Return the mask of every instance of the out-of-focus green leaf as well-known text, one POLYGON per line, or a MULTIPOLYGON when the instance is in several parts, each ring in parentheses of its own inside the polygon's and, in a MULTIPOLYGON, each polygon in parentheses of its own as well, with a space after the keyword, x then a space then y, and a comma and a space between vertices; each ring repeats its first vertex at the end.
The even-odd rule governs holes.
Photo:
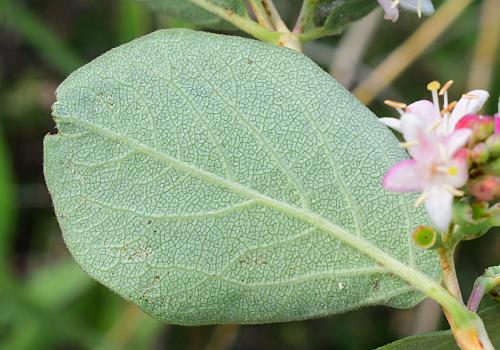
POLYGON ((151 13, 145 8, 144 3, 136 0, 120 0, 117 2, 118 10, 118 21, 119 39, 121 43, 127 42, 143 35, 150 31, 151 25, 151 13))
POLYGON ((12 176, 9 159, 5 143, 3 137, 2 129, 0 124, 0 204, 0 279, 3 273, 6 273, 5 261, 9 255, 10 251, 10 236, 13 226, 15 212, 14 205, 14 197, 15 185, 12 176))
MULTIPOLYGON (((413 336, 405 338, 379 348, 376 350, 455 350, 459 350, 459 349, 451 332, 449 330, 413 336)), ((479 314, 483 321, 490 338, 490 339, 495 347, 500 349, 500 305, 496 304, 482 310, 479 314)))
POLYGON ((81 269, 74 261, 67 260, 43 268, 35 271, 27 281, 25 287, 32 299, 37 301, 41 306, 51 309, 61 308, 80 296, 91 287, 94 283, 81 269))
MULTIPOLYGON (((67 313, 61 314, 61 310, 49 307, 50 305, 42 305, 37 295, 34 295, 22 285, 8 278, 0 279, 0 309, 5 308, 10 313, 11 317, 8 321, 11 323, 7 329, 6 334, 0 338, 0 349, 52 349, 54 344, 63 340, 70 340, 87 348, 92 344, 96 344, 96 338, 93 331, 82 325, 69 319, 67 313), (25 334, 23 339, 18 339, 24 330, 25 334)), ((59 281, 56 283, 63 283, 59 281)))
MULTIPOLYGON (((143 0, 151 6, 154 10, 193 24, 200 28, 216 30, 236 30, 234 26, 223 19, 193 4, 188 0, 143 0)), ((230 10, 239 15, 244 16, 248 16, 246 6, 243 0, 209 0, 214 4, 230 10)))
POLYGON ((83 64, 83 61, 50 30, 45 23, 44 23, 26 8, 20 1, 12 0, 0 0, 0 25, 5 26, 17 32, 34 48, 46 59, 49 64, 54 66, 62 73, 67 74, 83 64))
POLYGON ((429 221, 424 210, 413 206, 414 196, 389 194, 379 182, 386 169, 406 156, 392 133, 366 108, 330 76, 302 54, 243 38, 183 30, 158 31, 108 52, 73 74, 59 87, 53 113, 59 133, 45 138, 44 164, 46 179, 67 246, 80 265, 92 276, 159 319, 181 324, 250 323, 295 320, 326 315, 374 304, 409 307, 422 298, 417 291, 369 256, 373 250, 399 260, 415 273, 417 268, 437 279, 439 272, 435 253, 416 249, 409 235, 415 226, 429 221))
POLYGON ((154 347, 153 343, 157 338, 158 333, 167 326, 147 315, 133 304, 123 303, 123 307, 121 311, 117 316, 111 328, 106 333, 101 342, 95 349, 96 350, 149 349, 154 347))

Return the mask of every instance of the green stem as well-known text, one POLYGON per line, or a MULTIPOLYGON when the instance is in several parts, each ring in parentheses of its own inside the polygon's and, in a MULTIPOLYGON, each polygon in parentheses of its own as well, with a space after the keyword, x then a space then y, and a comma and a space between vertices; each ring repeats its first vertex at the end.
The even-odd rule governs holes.
POLYGON ((290 32, 289 28, 286 25, 282 19, 274 4, 272 0, 261 0, 261 2, 269 16, 277 32, 288 33, 290 32))
POLYGON ((489 293, 494 294, 496 299, 499 299, 500 279, 500 265, 488 268, 483 275, 476 279, 475 283, 467 304, 468 308, 473 312, 477 311, 480 302, 483 296, 489 293))
POLYGON ((257 23, 250 19, 239 15, 229 9, 225 9, 212 3, 210 0, 186 0, 193 4, 213 14, 218 16, 232 24, 238 28, 262 41, 278 45, 281 35, 275 32, 272 32, 261 26, 257 23))
POLYGON ((316 9, 319 4, 319 0, 304 0, 296 23, 293 30, 294 33, 299 34, 303 33, 309 30, 314 20, 314 16, 316 9))
POLYGON ((300 35, 299 38, 302 43, 318 39, 323 37, 328 36, 339 34, 342 30, 332 31, 327 30, 322 26, 308 31, 300 35))
POLYGON ((437 249, 441 267, 443 273, 444 283, 448 291, 463 305, 463 299, 456 271, 454 260, 454 255, 455 251, 458 241, 454 237, 455 225, 451 224, 449 232, 445 236, 443 240, 443 246, 437 249))
POLYGON ((261 1, 259 0, 248 0, 249 3, 260 25, 264 27, 270 31, 275 31, 275 29, 271 20, 268 14, 263 6, 261 1))

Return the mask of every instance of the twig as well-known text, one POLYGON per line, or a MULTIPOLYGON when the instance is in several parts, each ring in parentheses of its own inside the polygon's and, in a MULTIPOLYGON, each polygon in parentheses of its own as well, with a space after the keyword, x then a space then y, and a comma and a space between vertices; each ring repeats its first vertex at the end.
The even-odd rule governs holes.
POLYGON ((272 0, 261 0, 261 2, 263 6, 271 20, 277 32, 286 33, 290 33, 290 31, 282 19, 275 6, 272 0))
POLYGON ((348 89, 351 87, 355 75, 356 69, 364 54, 368 45, 376 31, 376 27, 380 24, 381 14, 381 10, 377 9, 357 23, 353 24, 343 36, 337 48, 334 53, 330 67, 330 74, 336 78, 341 84, 348 89))
POLYGON ((476 44, 469 74, 467 87, 471 90, 479 88, 488 90, 492 81, 496 53, 500 44, 500 21, 498 17, 500 13, 500 0, 484 0, 481 7, 479 30, 478 39, 476 44))
POLYGON ((458 280, 455 267, 454 260, 454 255, 455 247, 453 246, 448 249, 443 247, 437 249, 438 253, 442 271, 443 273, 444 283, 447 289, 457 300, 463 304, 463 299, 458 280))
POLYGON ((451 25, 473 0, 449 0, 439 8, 435 14, 428 19, 402 44, 385 59, 353 92, 358 99, 365 104, 369 104, 373 99, 393 81, 411 64, 451 25))
POLYGON ((498 290, 500 287, 500 266, 495 266, 487 269, 483 275, 476 279, 470 296, 468 301, 467 306, 471 311, 476 312, 482 299, 485 294, 490 293, 495 294, 498 300, 498 290))
POLYGON ((249 3, 260 25, 264 27, 268 30, 271 31, 275 31, 275 29, 271 20, 269 16, 265 10, 260 0, 248 0, 249 3))
POLYGON ((292 31, 297 34, 301 34, 308 28, 308 24, 312 22, 314 15, 316 9, 319 4, 319 0, 304 0, 297 20, 295 25, 292 31))
POLYGON ((205 350, 226 350, 231 349, 236 339, 239 328, 239 325, 219 325, 216 326, 208 343, 205 348, 205 350))
POLYGON ((237 14, 231 10, 223 8, 214 4, 208 0, 186 0, 193 4, 209 12, 218 16, 232 24, 247 33, 262 41, 268 42, 277 45, 280 39, 281 35, 282 34, 270 31, 260 25, 249 18, 244 17, 237 14))

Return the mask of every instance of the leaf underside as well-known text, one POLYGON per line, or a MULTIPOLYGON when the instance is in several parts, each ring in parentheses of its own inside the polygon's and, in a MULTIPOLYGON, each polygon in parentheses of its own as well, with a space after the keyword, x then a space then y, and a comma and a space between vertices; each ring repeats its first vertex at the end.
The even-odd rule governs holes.
POLYGON ((59 133, 45 137, 44 172, 66 243, 77 262, 93 277, 158 319, 178 324, 258 323, 308 319, 374 304, 410 307, 423 297, 365 255, 284 210, 272 206, 273 201, 316 213, 372 243, 396 258, 438 279, 438 266, 433 253, 415 250, 409 236, 414 227, 427 221, 424 211, 412 207, 413 197, 386 193, 379 182, 386 169, 405 156, 391 132, 330 76, 303 55, 252 40, 184 30, 159 31, 114 49, 75 72, 59 87, 53 113, 59 133))
MULTIPOLYGON (((234 26, 225 20, 193 4, 187 0, 144 0, 152 9, 158 12, 190 23, 200 28, 216 30, 231 31, 237 30, 234 26)), ((243 0, 211 0, 212 3, 225 9, 228 9, 241 16, 248 16, 246 6, 243 0)))

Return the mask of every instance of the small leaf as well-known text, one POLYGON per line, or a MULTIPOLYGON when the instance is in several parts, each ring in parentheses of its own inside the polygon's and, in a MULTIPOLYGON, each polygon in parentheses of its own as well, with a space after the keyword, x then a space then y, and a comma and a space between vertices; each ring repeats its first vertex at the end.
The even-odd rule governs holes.
MULTIPOLYGON (((322 0, 316 9, 314 19, 314 24, 315 28, 308 29, 318 33, 316 37, 335 35, 340 33, 351 23, 361 19, 370 13, 374 9, 378 6, 376 0, 322 0)), ((306 37, 309 33, 305 33, 306 37)))
MULTIPOLYGON (((459 350, 454 337, 449 329, 447 330, 408 337, 397 341, 379 348, 376 350, 423 350, 459 350)), ((500 348, 500 305, 497 304, 486 308, 479 312, 479 316, 482 318, 491 341, 495 348, 500 348)))
POLYGON ((437 278, 439 269, 434 253, 415 248, 410 234, 417 225, 429 222, 423 209, 413 207, 414 196, 396 195, 384 191, 380 183, 383 172, 406 155, 391 132, 365 107, 324 71, 302 54, 252 40, 184 30, 170 30, 157 32, 114 49, 75 72, 59 87, 53 113, 59 133, 45 137, 44 171, 64 237, 73 257, 92 276, 159 319, 181 324, 256 323, 306 319, 375 304, 410 307, 423 297, 411 287, 370 258, 370 250, 381 250, 410 266, 437 278), (326 221, 335 230, 318 229, 326 221), (362 238, 365 249, 357 243, 343 243, 362 238))
MULTIPOLYGON (((237 30, 234 26, 223 19, 193 4, 187 0, 144 0, 154 10, 167 15, 193 24, 200 28, 216 30, 237 30)), ((248 16, 247 10, 243 0, 211 0, 212 3, 225 9, 230 10, 241 16, 248 16)))

